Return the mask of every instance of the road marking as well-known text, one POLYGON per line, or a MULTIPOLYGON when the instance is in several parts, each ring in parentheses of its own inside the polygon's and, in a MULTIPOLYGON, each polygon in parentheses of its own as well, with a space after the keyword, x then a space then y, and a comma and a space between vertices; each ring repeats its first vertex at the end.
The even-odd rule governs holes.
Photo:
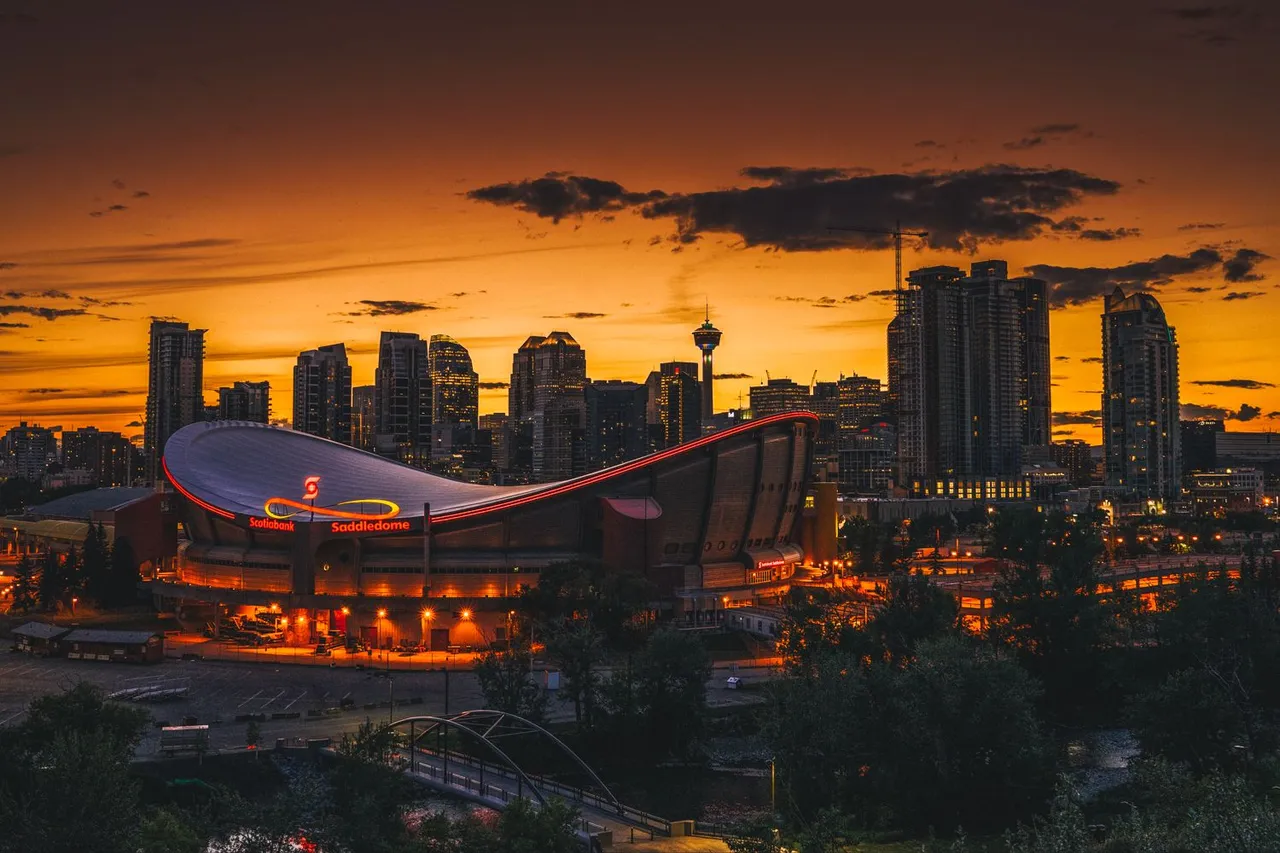
POLYGON ((291 706, 306 696, 306 691, 304 690, 296 697, 283 706, 283 710, 287 711, 291 706))
POLYGON ((259 708, 264 709, 284 695, 285 690, 281 689, 276 695, 266 700, 259 708))
POLYGON ((236 708, 241 708, 245 705, 259 696, 264 691, 258 690, 257 692, 240 703, 236 708))
MULTIPOLYGON (((22 709, 1 720, 0 718, 0 728, 19 718, 25 715, 27 709, 22 709)), ((6 712, 0 711, 1 714, 6 712)))

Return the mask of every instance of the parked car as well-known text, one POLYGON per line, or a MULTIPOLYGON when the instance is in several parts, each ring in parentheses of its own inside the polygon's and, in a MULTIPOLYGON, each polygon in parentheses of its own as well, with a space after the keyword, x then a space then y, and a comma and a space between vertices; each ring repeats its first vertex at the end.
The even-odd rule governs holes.
POLYGON ((331 648, 326 643, 320 643, 315 647, 314 654, 317 656, 326 656, 331 657, 333 653, 331 648))
POLYGON ((742 679, 736 676, 730 676, 726 681, 725 689, 740 689, 742 686, 742 679))

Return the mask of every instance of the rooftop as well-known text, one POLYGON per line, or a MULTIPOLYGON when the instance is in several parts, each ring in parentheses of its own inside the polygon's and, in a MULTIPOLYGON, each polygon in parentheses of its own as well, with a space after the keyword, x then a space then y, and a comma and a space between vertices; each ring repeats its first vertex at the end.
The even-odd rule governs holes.
POLYGON ((29 508, 27 515, 48 519, 90 520, 92 512, 112 511, 143 499, 154 493, 152 487, 112 487, 94 489, 65 496, 43 504, 29 508))

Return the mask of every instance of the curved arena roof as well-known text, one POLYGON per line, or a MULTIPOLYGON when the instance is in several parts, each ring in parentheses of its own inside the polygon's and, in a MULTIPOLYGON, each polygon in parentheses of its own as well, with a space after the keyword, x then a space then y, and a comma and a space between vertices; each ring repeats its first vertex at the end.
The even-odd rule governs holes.
POLYGON ((430 504, 431 523, 454 521, 585 488, 741 434, 794 420, 816 425, 817 417, 809 412, 793 412, 757 419, 623 464, 565 481, 522 486, 481 486, 447 479, 343 444, 286 429, 248 422, 219 422, 192 424, 176 432, 164 448, 163 468, 177 490, 203 508, 226 519, 275 517, 308 512, 310 499, 304 497, 306 479, 319 477, 316 516, 363 517, 389 512, 389 505, 395 505, 395 518, 422 517, 424 505, 430 504))

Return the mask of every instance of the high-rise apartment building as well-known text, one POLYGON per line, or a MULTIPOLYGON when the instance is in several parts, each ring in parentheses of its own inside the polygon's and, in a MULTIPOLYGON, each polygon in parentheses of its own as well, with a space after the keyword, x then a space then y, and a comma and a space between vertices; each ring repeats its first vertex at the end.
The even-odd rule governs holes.
POLYGON ((436 425, 450 424, 470 426, 473 430, 477 427, 479 402, 478 398, 479 382, 478 375, 473 368, 469 351, 456 340, 446 335, 433 335, 429 341, 428 355, 431 378, 432 402, 432 421, 436 425))
POLYGON ((40 483, 50 463, 57 461, 57 444, 53 430, 36 425, 28 425, 25 421, 5 432, 1 446, 6 463, 5 467, 13 476, 36 483, 40 483))
POLYGON ((347 444, 353 444, 352 423, 352 371, 343 343, 335 343, 299 353, 294 369, 293 404, 292 426, 295 430, 347 444))
POLYGON ((150 327, 148 391, 144 432, 144 450, 146 454, 149 479, 153 482, 159 477, 161 456, 166 442, 173 433, 187 425, 205 420, 203 393, 204 330, 191 330, 187 323, 153 320, 150 327))
POLYGON ((714 412, 713 385, 714 377, 713 352, 720 342, 723 333, 713 325, 709 319, 709 306, 704 323, 693 331, 694 340, 701 353, 701 393, 700 422, 704 425, 710 426, 714 412))
POLYGON ((554 331, 537 344, 533 357, 532 479, 543 482, 568 478, 586 471, 585 417, 586 353, 568 332, 554 331))
POLYGON ((384 332, 380 335, 379 359, 375 374, 375 450, 379 454, 411 464, 426 465, 430 460, 432 412, 432 393, 427 344, 416 333, 384 332))
POLYGON ((130 486, 133 479, 133 464, 136 448, 119 432, 102 432, 94 427, 85 427, 76 430, 64 431, 62 435, 62 463, 65 470, 80 470, 89 472, 92 481, 101 487, 130 486))
POLYGON ((1009 279, 1003 261, 976 263, 969 277, 953 266, 930 267, 912 271, 898 298, 897 314, 888 329, 890 380, 889 400, 897 421, 899 482, 936 484, 952 478, 993 478, 994 496, 984 490, 980 497, 1007 497, 1002 478, 1020 474, 1024 438, 1047 439, 1042 426, 1048 422, 1048 365, 1047 318, 1042 326, 1043 286, 1035 280, 1009 279))
POLYGON ((697 376, 697 365, 689 362, 666 362, 659 365, 659 369, 650 373, 646 381, 647 400, 646 415, 654 448, 672 447, 697 437, 701 432, 703 399, 697 376))
POLYGON ((514 353, 508 392, 509 405, 506 447, 508 478, 513 482, 527 482, 532 478, 533 462, 533 428, 535 372, 534 367, 534 356, 539 345, 546 339, 542 336, 529 336, 514 353))
POLYGON ((886 420, 871 420, 863 423, 842 436, 838 453, 840 490, 844 493, 859 495, 883 495, 894 478, 897 447, 896 427, 886 420))
POLYGON ((369 452, 376 451, 377 398, 375 385, 353 386, 351 396, 352 400, 351 409, 352 439, 353 446, 369 452))
POLYGON ((1106 484, 1138 499, 1172 501, 1179 495, 1181 454, 1179 408, 1178 350, 1176 335, 1156 297, 1143 292, 1126 296, 1119 287, 1106 300, 1102 317, 1104 374, 1102 406, 1106 484))
POLYGON ((228 420, 247 421, 266 424, 270 422, 270 391, 269 382, 265 381, 257 382, 237 381, 230 387, 222 387, 218 389, 218 420, 228 420))
POLYGON ((880 380, 855 374, 848 376, 842 376, 838 381, 838 424, 842 433, 848 433, 873 420, 885 419, 885 396, 880 380))
POLYGON ((589 467, 594 470, 618 464, 645 455, 649 450, 646 414, 648 392, 645 384, 616 380, 588 382, 585 390, 587 450, 589 467))
POLYGON ((749 399, 753 418, 761 418, 792 411, 807 411, 811 404, 809 387, 799 384, 788 378, 769 378, 764 386, 752 386, 749 390, 749 399))
POLYGON ((807 408, 819 416, 818 432, 814 444, 814 456, 816 475, 821 479, 825 479, 825 474, 834 470, 839 444, 839 421, 840 399, 839 383, 835 381, 814 382, 807 408))

